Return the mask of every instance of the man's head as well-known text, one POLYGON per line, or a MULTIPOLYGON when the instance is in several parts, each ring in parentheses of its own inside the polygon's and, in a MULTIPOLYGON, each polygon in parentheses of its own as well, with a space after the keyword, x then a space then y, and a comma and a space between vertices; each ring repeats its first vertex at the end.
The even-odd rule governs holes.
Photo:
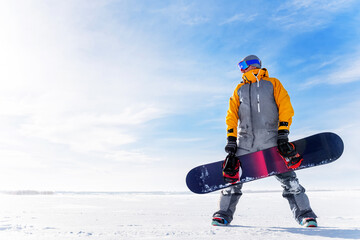
POLYGON ((244 73, 253 69, 260 68, 261 68, 261 61, 257 56, 253 55, 248 55, 250 56, 247 56, 238 63, 238 65, 242 73, 244 73))

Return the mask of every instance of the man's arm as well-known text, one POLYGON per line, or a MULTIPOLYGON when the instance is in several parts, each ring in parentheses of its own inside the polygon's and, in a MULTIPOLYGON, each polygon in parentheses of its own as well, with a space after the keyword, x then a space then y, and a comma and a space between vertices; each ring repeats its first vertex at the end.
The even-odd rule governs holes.
POLYGON ((232 97, 230 98, 228 111, 227 112, 226 120, 227 130, 227 137, 233 137, 237 138, 237 130, 239 117, 238 114, 240 103, 238 93, 238 89, 242 86, 239 84, 234 91, 232 97))
POLYGON ((285 130, 289 131, 290 130, 290 126, 292 122, 292 117, 294 116, 294 112, 288 93, 278 79, 275 79, 274 93, 274 97, 277 105, 278 106, 279 116, 279 126, 278 130, 285 130))

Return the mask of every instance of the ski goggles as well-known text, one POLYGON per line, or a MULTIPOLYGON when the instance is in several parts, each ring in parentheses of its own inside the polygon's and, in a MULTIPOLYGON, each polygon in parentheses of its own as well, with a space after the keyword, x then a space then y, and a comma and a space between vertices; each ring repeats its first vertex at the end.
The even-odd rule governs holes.
POLYGON ((260 61, 256 59, 252 59, 254 60, 242 61, 241 60, 238 64, 239 68, 242 70, 243 70, 247 69, 250 65, 255 64, 259 64, 260 66, 260 61))

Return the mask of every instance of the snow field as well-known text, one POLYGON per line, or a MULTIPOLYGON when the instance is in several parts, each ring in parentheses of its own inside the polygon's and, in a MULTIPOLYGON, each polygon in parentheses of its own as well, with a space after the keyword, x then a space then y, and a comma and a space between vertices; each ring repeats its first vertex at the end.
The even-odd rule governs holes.
POLYGON ((360 191, 356 190, 348 191, 307 191, 313 209, 319 217, 319 228, 313 229, 302 228, 294 220, 286 200, 282 198, 281 192, 245 192, 240 200, 234 220, 230 227, 215 227, 210 225, 212 215, 217 209, 219 192, 206 195, 198 195, 187 193, 168 194, 164 193, 133 193, 111 194, 73 194, 35 195, 0 195, 0 239, 50 239, 54 240, 67 239, 94 239, 98 240, 125 239, 250 239, 360 239, 360 191))

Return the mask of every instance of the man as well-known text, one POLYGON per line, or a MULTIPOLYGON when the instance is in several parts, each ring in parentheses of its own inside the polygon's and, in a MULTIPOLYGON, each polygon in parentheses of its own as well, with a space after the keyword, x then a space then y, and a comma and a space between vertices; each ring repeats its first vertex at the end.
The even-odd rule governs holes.
MULTIPOLYGON (((227 144, 224 150, 229 154, 226 160, 236 159, 239 156, 276 146, 281 154, 288 159, 292 159, 292 163, 291 168, 295 168, 300 164, 302 159, 296 157, 295 149, 288 141, 288 136, 290 127, 294 113, 288 93, 277 78, 269 78, 267 68, 261 68, 261 61, 256 55, 249 55, 238 64, 243 74, 242 81, 236 88, 231 98, 226 118, 227 130, 227 144), (239 122, 239 134, 237 132, 239 122)), ((276 175, 277 180, 279 180, 283 188, 283 197, 287 199, 296 221, 300 224, 306 227, 317 227, 316 217, 317 217, 312 210, 304 188, 300 185, 296 176, 295 172, 291 171, 283 174, 276 175)), ((212 225, 219 226, 226 226, 232 221, 236 206, 242 194, 242 184, 237 184, 221 191, 219 210, 213 214, 212 225)), ((231 164, 225 167, 228 163, 224 160, 224 176, 228 182, 239 180, 239 164, 231 164), (234 174, 227 175, 228 171, 234 174), (231 178, 235 176, 236 180, 231 178)))

